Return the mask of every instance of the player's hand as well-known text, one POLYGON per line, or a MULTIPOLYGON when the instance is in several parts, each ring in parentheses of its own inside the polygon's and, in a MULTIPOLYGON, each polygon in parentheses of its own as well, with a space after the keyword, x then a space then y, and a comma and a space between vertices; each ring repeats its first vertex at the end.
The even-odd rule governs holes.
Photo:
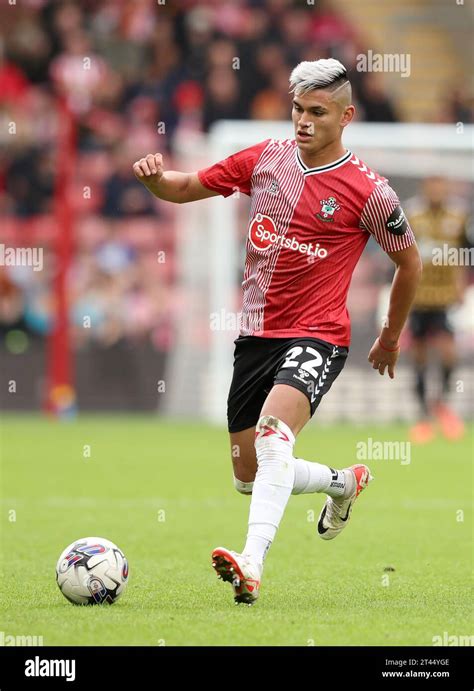
POLYGON ((395 366, 399 356, 400 350, 398 345, 395 350, 392 351, 392 345, 389 351, 381 346, 379 338, 377 338, 369 353, 368 360, 372 365, 373 369, 377 369, 381 375, 384 375, 386 369, 388 368, 388 373, 390 378, 393 379, 395 366))
POLYGON ((133 163, 133 170, 136 178, 148 188, 152 188, 159 182, 163 175, 163 159, 160 153, 150 154, 133 163))

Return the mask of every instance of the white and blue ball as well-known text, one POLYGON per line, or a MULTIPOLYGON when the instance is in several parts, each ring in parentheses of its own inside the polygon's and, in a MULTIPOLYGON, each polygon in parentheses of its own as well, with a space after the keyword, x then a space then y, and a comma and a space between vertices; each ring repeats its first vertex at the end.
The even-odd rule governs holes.
POLYGON ((61 553, 56 566, 56 577, 57 583, 62 593, 71 603, 83 605, 112 604, 122 595, 127 585, 129 572, 127 559, 122 551, 113 543, 106 539, 98 537, 87 537, 74 541, 61 553))

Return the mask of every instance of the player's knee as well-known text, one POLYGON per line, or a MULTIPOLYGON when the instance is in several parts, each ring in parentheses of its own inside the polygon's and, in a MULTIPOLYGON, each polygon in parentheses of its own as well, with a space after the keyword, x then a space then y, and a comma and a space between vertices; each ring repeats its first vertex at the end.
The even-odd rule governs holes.
POLYGON ((260 417, 256 427, 255 445, 258 467, 258 476, 260 480, 274 487, 285 488, 291 491, 294 485, 294 472, 293 447, 295 440, 292 430, 280 419, 274 416, 266 415, 260 417))
POLYGON ((295 442, 294 434, 288 425, 275 416, 265 415, 260 417, 256 426, 255 443, 255 448, 257 452, 257 463, 259 460, 259 455, 258 450, 273 445, 278 445, 282 443, 289 443, 292 448, 295 442))
POLYGON ((233 477, 235 489, 240 493, 248 495, 252 494, 253 487, 254 483, 253 481, 249 482, 244 482, 240 480, 234 475, 233 477))

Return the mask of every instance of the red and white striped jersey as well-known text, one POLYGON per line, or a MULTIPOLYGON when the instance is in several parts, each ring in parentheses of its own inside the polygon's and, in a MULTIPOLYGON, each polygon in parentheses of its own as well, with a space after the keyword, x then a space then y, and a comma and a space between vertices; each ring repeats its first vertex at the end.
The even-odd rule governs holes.
POLYGON ((371 234, 387 253, 404 249, 415 242, 413 233, 405 217, 398 198, 386 180, 371 170, 349 150, 332 164, 310 169, 301 160, 295 139, 268 139, 197 172, 199 179, 204 186, 226 197, 238 191, 251 196, 251 203, 243 285, 243 302, 241 334, 265 337, 317 337, 336 345, 346 346, 350 345, 350 322, 346 301, 352 273, 371 234))

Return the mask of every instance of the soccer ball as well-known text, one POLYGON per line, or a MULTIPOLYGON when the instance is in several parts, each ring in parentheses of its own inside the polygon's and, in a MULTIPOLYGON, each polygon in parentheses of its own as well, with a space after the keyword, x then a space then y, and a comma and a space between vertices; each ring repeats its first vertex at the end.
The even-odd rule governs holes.
POLYGON ((56 565, 56 581, 63 595, 73 604, 90 605, 107 603, 112 604, 121 596, 127 585, 129 572, 127 559, 121 550, 113 543, 103 538, 95 537, 86 537, 78 540, 69 545, 61 554, 56 565))

